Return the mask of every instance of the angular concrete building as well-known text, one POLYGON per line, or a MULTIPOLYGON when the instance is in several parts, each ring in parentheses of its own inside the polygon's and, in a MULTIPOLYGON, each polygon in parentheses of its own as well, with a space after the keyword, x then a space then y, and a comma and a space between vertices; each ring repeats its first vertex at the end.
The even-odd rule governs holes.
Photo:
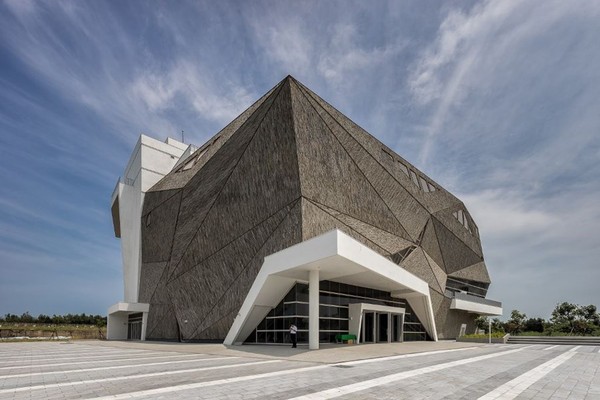
MULTIPOLYGON (((482 251, 478 228, 462 202, 293 78, 287 77, 197 150, 181 157, 176 166, 146 192, 140 217, 141 259, 138 296, 134 303, 146 308, 142 338, 166 340, 277 343, 290 341, 286 330, 292 322, 299 327, 299 341, 317 349, 320 343, 337 341, 344 335, 355 335, 357 342, 382 342, 455 338, 462 331, 473 332, 475 316, 501 314, 501 304, 485 298, 490 282, 482 251)), ((128 312, 121 305, 120 316, 128 312)))

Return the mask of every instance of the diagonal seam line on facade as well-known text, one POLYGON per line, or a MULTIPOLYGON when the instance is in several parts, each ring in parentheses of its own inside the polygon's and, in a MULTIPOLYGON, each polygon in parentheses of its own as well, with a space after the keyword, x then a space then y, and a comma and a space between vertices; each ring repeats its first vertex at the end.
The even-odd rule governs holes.
MULTIPOLYGON (((423 252, 423 256, 425 257, 425 261, 426 261, 429 268, 433 274, 433 278, 437 283, 440 286, 441 292, 437 292, 443 296, 444 295, 445 287, 447 285, 442 285, 442 284, 438 278, 437 274, 435 273, 434 268, 429 261, 430 257, 435 264, 438 268, 442 269, 443 267, 439 266, 437 263, 430 254, 426 252, 424 248, 421 246, 419 246, 423 252)), ((430 284, 429 288, 434 290, 435 291, 430 284)), ((442 270, 445 275, 446 271, 442 270)), ((427 224, 425 224, 425 228, 427 228, 427 224)), ((423 229, 424 233, 425 229, 423 229)), ((440 253, 441 255, 441 251, 440 249, 440 253)))
MULTIPOLYGON (((327 210, 322 208, 325 207, 335 211, 340 214, 346 217, 351 218, 359 222, 368 226, 386 233, 402 240, 413 243, 411 240, 404 238, 400 236, 395 233, 391 232, 384 228, 373 225, 370 223, 363 220, 357 216, 351 215, 336 209, 335 207, 324 204, 318 201, 303 195, 302 197, 308 200, 313 203, 333 217, 339 220, 340 219, 333 215, 327 210)), ((340 220, 344 224, 354 231, 360 234, 368 240, 375 244, 380 248, 382 247, 369 239, 363 234, 359 232, 354 228, 350 226, 345 222, 340 220)), ((390 251, 383 249, 387 252, 390 251)))
MULTIPOLYGON (((390 173, 386 167, 352 134, 344 126, 340 124, 334 116, 324 107, 320 103, 311 93, 309 89, 299 82, 296 83, 305 91, 307 95, 323 109, 330 117, 333 120, 354 140, 355 140, 360 147, 368 154, 372 157, 374 161, 396 181, 408 194, 411 197, 420 205, 427 210, 430 211, 428 206, 424 204, 420 201, 411 193, 405 187, 394 175, 390 173)), ((351 119, 343 114, 332 105, 321 99, 341 115, 346 117, 351 123, 367 133, 362 127, 351 119)), ((403 159, 408 164, 432 181, 435 181, 418 169, 408 161, 403 159)), ((437 184, 441 189, 449 193, 438 184, 437 184)))
MULTIPOLYGON (((254 259, 259 252, 263 249, 265 245, 273 236, 273 235, 287 219, 294 208, 299 204, 301 197, 298 198, 289 203, 284 207, 277 211, 279 212, 285 208, 289 208, 285 215, 273 230, 254 254, 227 288, 213 306, 206 314, 206 316, 209 316, 222 299, 240 277, 254 259)), ((207 317, 205 317, 198 325, 191 335, 191 337, 198 334, 198 330, 207 317)), ((228 316, 231 313, 228 313, 215 322, 217 322, 228 316)), ((200 333, 209 328, 207 326, 204 330, 200 331, 200 333)))
POLYGON ((167 375, 171 375, 204 371, 209 370, 215 370, 264 364, 281 362, 281 360, 268 360, 266 361, 262 361, 227 365, 210 367, 205 367, 181 370, 169 371, 163 371, 159 372, 133 375, 111 377, 71 382, 65 382, 49 384, 0 389, 0 394, 5 393, 13 393, 34 390, 46 389, 67 386, 72 386, 105 382, 122 380, 137 379, 152 377, 159 377, 167 375))
MULTIPOLYGON (((199 151, 204 151, 208 152, 209 147, 214 149, 214 143, 217 138, 222 138, 221 144, 219 146, 210 156, 204 155, 200 158, 205 160, 196 162, 201 165, 196 170, 195 165, 190 171, 184 171, 187 172, 191 172, 190 177, 184 185, 178 188, 170 189, 163 189, 166 190, 183 190, 203 166, 210 161, 217 151, 225 145, 237 131, 241 127, 249 120, 253 113, 253 112, 248 115, 246 119, 242 121, 236 130, 235 130, 226 138, 222 136, 224 131, 228 129, 237 119, 241 117, 241 114, 236 117, 199 147, 182 161, 180 165, 185 164, 195 157, 197 157, 199 151)), ((282 81, 249 106, 242 114, 246 111, 256 106, 255 111, 284 83, 282 81)), ((173 169, 164 176, 174 173, 173 169)))
POLYGON ((430 218, 430 219, 434 219, 439 223, 449 232, 469 250, 479 258, 481 259, 480 262, 483 261, 483 256, 478 254, 472 250, 469 244, 468 244, 463 240, 456 234, 454 232, 451 228, 447 227, 435 214, 432 214, 430 218))
POLYGON ((151 209, 146 212, 147 213, 142 213, 141 216, 142 218, 146 216, 155 210, 160 207, 175 196, 181 192, 182 192, 182 188, 178 188, 180 189, 167 189, 159 191, 154 192, 152 193, 157 193, 165 191, 175 191, 175 193, 162 200, 151 209))
MULTIPOLYGON (((172 277, 195 238, 202 227, 204 222, 213 208, 215 203, 220 197, 225 187, 231 178, 232 175, 237 168, 240 161, 244 156, 246 152, 261 126, 265 118, 271 109, 281 92, 283 85, 277 90, 277 93, 273 92, 272 95, 274 95, 272 102, 268 106, 268 107, 257 126, 241 154, 237 160, 211 204, 198 228, 192 237, 185 249, 181 254, 181 258, 178 263, 174 266, 172 271, 167 278, 167 281, 170 282, 172 277)), ((244 124, 252 117, 250 116, 244 124)), ((183 198, 183 191, 182 196, 183 198)))
MULTIPOLYGON (((428 267, 429 267, 434 277, 435 283, 436 281, 442 291, 437 293, 441 294, 439 295, 444 295, 444 293, 445 287, 442 287, 442 285, 438 278, 437 274, 434 272, 434 268, 431 264, 428 257, 427 256, 429 255, 422 246, 418 246, 422 252, 428 267)), ((429 288, 437 292, 435 289, 431 287, 431 284, 429 288)), ((426 223, 424 231, 427 225, 426 223)), ((436 261, 432 259, 434 262, 436 261)))
MULTIPOLYGON (((148 298, 148 302, 151 303, 161 282, 163 282, 163 278, 165 274, 168 271, 169 261, 171 258, 175 241, 175 237, 177 232, 177 227, 179 220, 179 216, 181 212, 181 207, 183 199, 183 189, 180 189, 178 194, 180 194, 178 210, 177 211, 177 215, 175 219, 175 223, 173 231, 173 235, 171 239, 171 242, 168 259, 161 262, 165 262, 162 273, 157 281, 151 294, 148 298)), ((147 332, 151 334, 154 330, 159 322, 158 319, 153 326, 147 332)), ((141 280, 141 267, 140 269, 140 282, 141 280)), ((165 289, 167 282, 164 282, 165 289)), ((169 199, 173 198, 175 196, 171 196, 169 199)), ((139 297, 139 289, 138 291, 138 299, 139 297)))
MULTIPOLYGON (((365 173, 348 151, 326 121, 321 116, 303 90, 299 90, 317 116, 322 122, 333 137, 359 171, 365 180, 376 194, 380 201, 384 204, 386 209, 390 212, 394 219, 406 234, 410 240, 414 240, 388 204, 381 194, 367 177, 365 173)), ((334 122, 338 124, 340 128, 346 132, 349 136, 353 140, 378 164, 382 167, 385 172, 393 179, 397 181, 373 156, 373 155, 364 148, 338 121, 325 109, 319 104, 318 104, 330 117, 334 122)), ((404 190, 404 187, 398 182, 398 183, 404 190)), ((407 240, 409 239, 403 238, 403 239, 407 240)))
POLYGON ((349 394, 379 386, 395 382, 401 380, 453 367, 472 363, 519 352, 525 348, 518 348, 520 349, 511 350, 449 362, 402 372, 347 385, 293 398, 292 400, 320 400, 333 398, 349 394))
MULTIPOLYGON (((190 272, 196 268, 201 264, 206 261, 216 256, 220 252, 242 237, 269 220, 285 209, 288 208, 292 209, 296 205, 295 203, 299 200, 301 196, 299 196, 272 213, 236 237, 225 244, 217 250, 203 258, 195 265, 186 271, 177 276, 173 278, 173 280, 178 279, 182 276, 190 272)), ((288 211, 282 219, 285 219, 289 213, 288 211)))
POLYGON ((576 350, 581 346, 577 346, 548 361, 525 373, 505 383, 494 390, 478 398, 478 400, 491 400, 495 399, 510 400, 515 398, 532 385, 541 379, 553 370, 568 360, 576 354, 576 350))
MULTIPOLYGON (((384 253, 390 253, 388 251, 355 229, 350 226, 345 222, 341 220, 327 210, 322 207, 328 207, 324 205, 311 199, 305 196, 302 197, 312 204, 320 210, 328 215, 345 226, 353 232, 360 236, 378 248, 384 250, 384 253)), ((341 214, 347 215, 336 210, 341 214)))
POLYGON ((154 362, 139 364, 118 365, 114 366, 99 367, 79 369, 70 370, 48 371, 44 372, 28 373, 9 375, 0 376, 0 379, 7 379, 21 377, 43 376, 67 373, 76 373, 94 371, 101 371, 106 370, 127 368, 136 367, 144 367, 160 365, 184 363, 189 363, 203 361, 203 362, 210 361, 216 361, 233 359, 237 359, 241 357, 230 356, 225 357, 203 358, 170 361, 154 362))
MULTIPOLYGON (((240 156, 237 160, 215 196, 210 206, 184 250, 181 254, 181 257, 171 270, 169 265, 173 255, 173 247, 175 240, 181 207, 183 201, 185 185, 181 190, 181 195, 180 204, 177 216, 177 222, 175 226, 174 234, 168 261, 162 276, 166 273, 165 291, 169 300, 169 306, 173 309, 173 313, 176 314, 175 309, 175 304, 168 286, 173 280, 177 279, 190 270, 185 271, 176 276, 174 276, 177 269, 183 260, 187 252, 197 236, 217 201, 230 180, 240 161, 244 156, 270 110, 280 94, 284 84, 275 89, 271 93, 238 128, 227 140, 228 142, 234 134, 251 119, 254 113, 269 100, 269 97, 274 96, 247 143, 240 156)), ((178 319, 175 314, 175 319, 180 338, 182 334, 178 319)), ((159 322, 158 320, 149 332, 150 334, 155 330, 159 322)), ((203 167, 211 160, 207 160, 203 167)), ((225 145, 224 142, 219 149, 225 145)), ((155 290, 155 293, 158 287, 158 283, 155 290)), ((202 322, 203 321, 199 321, 199 326, 202 322)))

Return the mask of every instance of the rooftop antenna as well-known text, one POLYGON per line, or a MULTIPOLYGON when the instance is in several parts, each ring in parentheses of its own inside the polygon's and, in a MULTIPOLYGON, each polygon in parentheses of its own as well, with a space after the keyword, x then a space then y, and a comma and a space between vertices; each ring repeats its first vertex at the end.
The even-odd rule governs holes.
POLYGON ((181 133, 182 139, 182 143, 185 143, 184 138, 184 130, 182 130, 181 133))

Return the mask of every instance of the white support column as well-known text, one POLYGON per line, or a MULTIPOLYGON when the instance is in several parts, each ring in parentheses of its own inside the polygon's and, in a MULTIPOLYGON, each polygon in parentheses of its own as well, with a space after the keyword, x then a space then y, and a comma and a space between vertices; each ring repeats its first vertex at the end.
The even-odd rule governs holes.
POLYGON ((142 322, 141 335, 141 340, 144 341, 146 340, 147 323, 148 317, 148 312, 143 312, 142 322))
POLYGON ((319 349, 319 270, 310 270, 309 273, 309 349, 314 350, 319 349))

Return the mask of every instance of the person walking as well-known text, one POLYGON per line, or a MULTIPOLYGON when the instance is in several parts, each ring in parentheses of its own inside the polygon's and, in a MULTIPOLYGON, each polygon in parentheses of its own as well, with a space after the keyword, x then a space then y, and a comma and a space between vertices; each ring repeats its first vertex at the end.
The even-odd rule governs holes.
POLYGON ((289 331, 292 344, 292 348, 297 348, 297 327, 293 324, 291 324, 289 328, 289 331))

